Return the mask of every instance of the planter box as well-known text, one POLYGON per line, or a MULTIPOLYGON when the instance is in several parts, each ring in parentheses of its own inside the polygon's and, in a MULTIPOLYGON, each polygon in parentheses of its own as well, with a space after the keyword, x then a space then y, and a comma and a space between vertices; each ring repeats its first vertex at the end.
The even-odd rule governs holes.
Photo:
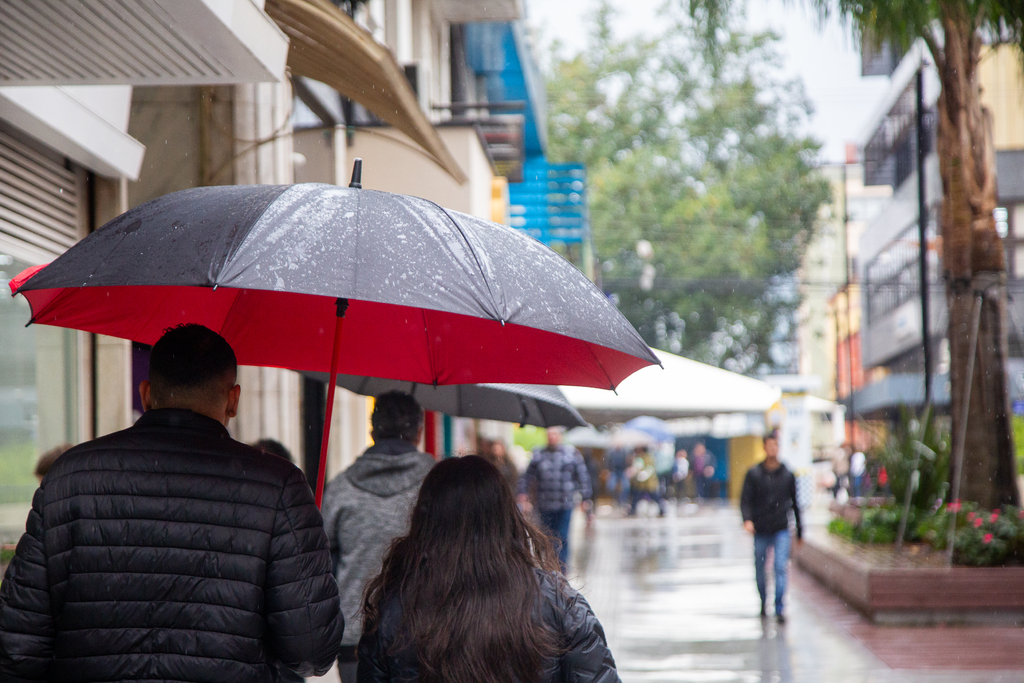
POLYGON ((891 624, 975 623, 1024 624, 1024 567, 974 568, 962 567, 944 568, 942 555, 933 553, 895 555, 891 545, 878 547, 852 543, 835 537, 822 535, 807 538, 794 559, 801 568, 876 623, 891 624))

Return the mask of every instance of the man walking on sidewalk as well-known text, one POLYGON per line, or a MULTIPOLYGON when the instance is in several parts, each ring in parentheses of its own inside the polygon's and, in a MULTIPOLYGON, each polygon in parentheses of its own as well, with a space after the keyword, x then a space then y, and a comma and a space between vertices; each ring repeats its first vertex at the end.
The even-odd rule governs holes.
POLYGON ((532 458, 524 475, 520 481, 519 504, 528 510, 532 500, 538 512, 543 527, 557 541, 560 564, 564 574, 567 570, 569 554, 568 539, 572 511, 576 504, 576 494, 580 495, 585 511, 589 512, 592 482, 583 457, 575 447, 563 443, 563 428, 555 427, 547 429, 548 446, 534 449, 532 458))
POLYGON ((270 683, 278 661, 302 676, 324 675, 336 658, 344 626, 327 540, 307 479, 292 463, 233 440, 225 427, 239 408, 235 353, 219 334, 192 323, 168 330, 151 350, 149 378, 139 386, 145 412, 133 427, 72 448, 56 460, 35 494, 25 533, 0 588, 0 681, 131 682, 145 681, 270 683))
POLYGON ((766 616, 766 584, 765 567, 768 549, 773 548, 775 595, 774 608, 778 623, 786 623, 783 609, 791 542, 789 527, 789 513, 792 509, 796 525, 797 543, 801 543, 802 531, 799 508, 796 497, 796 481, 794 476, 778 459, 778 439, 775 432, 770 432, 763 440, 766 457, 764 461, 750 468, 745 477, 741 498, 741 509, 745 529, 754 535, 754 553, 756 581, 761 601, 761 616, 766 616))
POLYGON ((412 395, 401 392, 387 392, 377 397, 371 417, 373 444, 347 469, 332 480, 325 489, 323 503, 325 526, 336 562, 336 574, 340 590, 342 610, 348 623, 338 658, 341 683, 355 683, 357 671, 357 647, 362 629, 362 597, 367 582, 381 571, 382 558, 394 539, 408 533, 410 513, 424 478, 435 463, 432 457, 419 451, 417 445, 424 434, 424 412, 412 395))

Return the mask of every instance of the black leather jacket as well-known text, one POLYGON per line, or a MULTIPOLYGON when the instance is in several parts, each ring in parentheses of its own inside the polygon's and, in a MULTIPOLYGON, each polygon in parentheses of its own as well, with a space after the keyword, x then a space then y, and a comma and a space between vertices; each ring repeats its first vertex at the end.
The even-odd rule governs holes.
POLYGON ((275 659, 307 676, 327 672, 337 654, 344 626, 325 533, 305 476, 291 463, 236 442, 219 422, 187 410, 164 409, 146 412, 133 428, 78 446, 58 458, 35 495, 26 530, 0 589, 0 681, 7 683, 43 682, 82 683, 145 681, 270 683, 275 659))
MULTIPOLYGON (((620 683, 614 660, 607 644, 603 628, 584 598, 559 575, 536 570, 540 587, 540 616, 549 627, 563 636, 565 651, 559 658, 546 663, 541 681, 545 683, 620 683)), ((358 683, 380 683, 391 682, 412 683, 418 680, 418 665, 415 652, 407 651, 397 654, 389 654, 401 617, 401 606, 396 598, 385 604, 379 628, 361 637, 358 648, 358 683)))

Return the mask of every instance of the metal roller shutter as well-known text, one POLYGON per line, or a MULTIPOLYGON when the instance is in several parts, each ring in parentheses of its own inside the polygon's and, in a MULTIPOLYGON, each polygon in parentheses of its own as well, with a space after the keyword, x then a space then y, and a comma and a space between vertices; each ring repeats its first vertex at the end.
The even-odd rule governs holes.
POLYGON ((82 234, 80 227, 83 223, 83 173, 64 158, 38 144, 34 144, 24 136, 5 126, 0 126, 0 251, 16 252, 15 256, 25 261, 37 263, 47 262, 58 256, 77 241, 82 234))

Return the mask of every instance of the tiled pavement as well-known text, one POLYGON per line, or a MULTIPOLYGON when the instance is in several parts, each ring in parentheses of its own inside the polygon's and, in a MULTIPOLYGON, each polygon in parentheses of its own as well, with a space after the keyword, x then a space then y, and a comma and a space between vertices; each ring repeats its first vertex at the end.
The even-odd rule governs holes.
POLYGON ((604 625, 624 683, 692 682, 851 683, 987 683, 1024 681, 1024 630, 1011 627, 889 627, 872 625, 805 574, 792 569, 785 627, 757 617, 758 599, 753 579, 752 546, 733 507, 692 507, 666 518, 624 519, 608 514, 599 517, 590 533, 578 529, 575 554, 576 584, 583 591, 604 625))

